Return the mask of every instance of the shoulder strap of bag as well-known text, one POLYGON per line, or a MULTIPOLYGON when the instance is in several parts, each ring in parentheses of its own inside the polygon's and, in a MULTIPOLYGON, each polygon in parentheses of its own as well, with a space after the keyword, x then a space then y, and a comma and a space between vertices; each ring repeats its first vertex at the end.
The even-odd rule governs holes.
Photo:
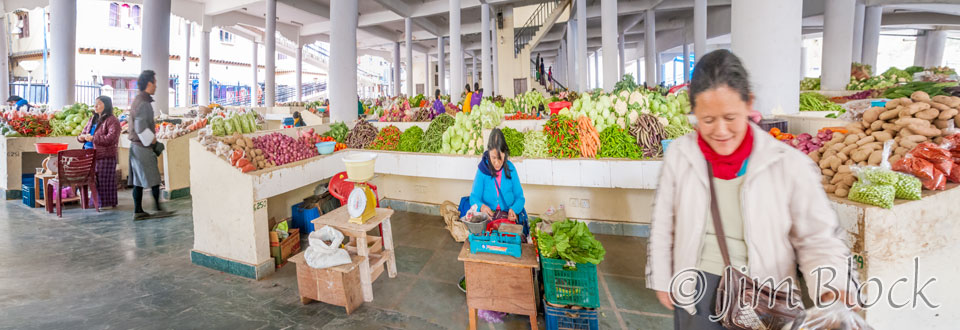
POLYGON ((725 233, 724 233, 717 200, 714 184, 712 167, 708 160, 706 164, 709 185, 711 196, 711 208, 712 220, 718 242, 724 262, 725 266, 730 266, 731 264, 729 256, 725 233))

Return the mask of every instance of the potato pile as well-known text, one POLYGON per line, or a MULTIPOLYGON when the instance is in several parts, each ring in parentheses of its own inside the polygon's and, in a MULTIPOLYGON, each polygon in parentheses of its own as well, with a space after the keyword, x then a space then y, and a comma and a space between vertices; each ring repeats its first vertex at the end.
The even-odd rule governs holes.
POLYGON ((255 147, 252 138, 245 137, 238 133, 236 133, 232 136, 222 139, 222 142, 230 147, 234 152, 228 160, 235 166, 241 169, 244 173, 255 170, 270 168, 274 166, 273 162, 267 160, 263 150, 255 147))
POLYGON ((929 95, 921 90, 912 94, 910 98, 901 98, 888 101, 885 107, 873 107, 864 112, 861 122, 855 122, 847 126, 848 134, 834 134, 833 138, 819 149, 807 154, 820 166, 823 176, 822 183, 826 191, 840 197, 846 197, 856 178, 849 168, 854 165, 864 166, 881 164, 883 143, 893 139, 892 151, 889 160, 890 164, 897 161, 919 144, 930 141, 939 144, 948 133, 947 127, 960 127, 960 97, 936 96, 931 99, 929 95))

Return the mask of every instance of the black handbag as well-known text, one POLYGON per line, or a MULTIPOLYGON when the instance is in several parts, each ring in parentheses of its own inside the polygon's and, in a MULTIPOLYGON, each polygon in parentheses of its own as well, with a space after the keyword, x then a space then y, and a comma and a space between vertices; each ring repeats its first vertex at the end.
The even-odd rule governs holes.
POLYGON ((157 156, 160 156, 165 149, 165 145, 162 143, 158 141, 151 145, 151 147, 152 149, 157 156))

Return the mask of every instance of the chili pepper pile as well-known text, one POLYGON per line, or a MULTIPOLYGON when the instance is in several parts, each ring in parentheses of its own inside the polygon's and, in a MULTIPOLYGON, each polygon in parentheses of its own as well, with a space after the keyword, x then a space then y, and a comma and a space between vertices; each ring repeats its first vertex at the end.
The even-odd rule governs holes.
POLYGON ((616 126, 607 126, 599 135, 601 147, 598 156, 602 158, 627 158, 635 160, 640 159, 642 155, 640 148, 636 143, 636 141, 627 131, 616 126))
POLYGON ((642 114, 636 123, 631 126, 629 132, 636 140, 636 144, 642 149, 644 157, 651 158, 661 157, 663 153, 662 145, 661 141, 667 138, 664 127, 656 117, 648 114, 642 114))
POLYGON ((558 158, 575 158, 580 156, 578 130, 576 121, 566 116, 560 116, 558 115, 551 118, 544 126, 544 132, 548 138, 548 149, 549 155, 558 158))
POLYGON ((419 126, 412 126, 403 132, 400 136, 399 145, 398 150, 408 152, 417 152, 420 147, 420 143, 422 139, 424 132, 419 126))
POLYGON ((401 131, 395 125, 391 125, 381 129, 376 139, 370 147, 370 149, 378 150, 382 150, 395 151, 399 147, 401 131))
POLYGON ((537 115, 530 114, 519 112, 519 111, 514 114, 509 115, 504 118, 507 120, 535 120, 542 119, 537 115))
POLYGON ((19 133, 24 136, 46 136, 51 133, 52 129, 48 121, 32 115, 28 115, 21 117, 12 119, 8 121, 9 126, 19 133))

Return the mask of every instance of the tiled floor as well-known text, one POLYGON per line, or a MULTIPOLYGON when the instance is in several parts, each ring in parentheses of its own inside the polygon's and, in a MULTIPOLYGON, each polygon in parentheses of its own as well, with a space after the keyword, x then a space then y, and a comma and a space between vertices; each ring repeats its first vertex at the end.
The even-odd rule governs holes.
MULTIPOLYGON (((464 329, 467 324, 465 297, 455 284, 463 272, 463 264, 456 260, 461 245, 451 239, 439 217, 399 212, 394 217, 399 274, 393 279, 383 276, 374 284, 375 300, 348 316, 342 308, 315 302, 303 306, 298 299, 294 267, 288 266, 263 280, 255 281, 192 265, 189 260, 189 252, 193 245, 190 199, 168 202, 167 207, 178 211, 178 216, 169 219, 132 222, 129 191, 121 191, 121 208, 97 213, 92 210, 68 209, 61 220, 38 209, 29 209, 18 201, 0 201, 0 329, 421 329, 464 329)), ((601 329, 672 329, 672 318, 649 290, 644 289, 643 275, 645 239, 598 235, 608 252, 601 266, 601 329)), ((509 315, 502 324, 480 324, 480 329, 529 329, 528 318, 509 315)))

